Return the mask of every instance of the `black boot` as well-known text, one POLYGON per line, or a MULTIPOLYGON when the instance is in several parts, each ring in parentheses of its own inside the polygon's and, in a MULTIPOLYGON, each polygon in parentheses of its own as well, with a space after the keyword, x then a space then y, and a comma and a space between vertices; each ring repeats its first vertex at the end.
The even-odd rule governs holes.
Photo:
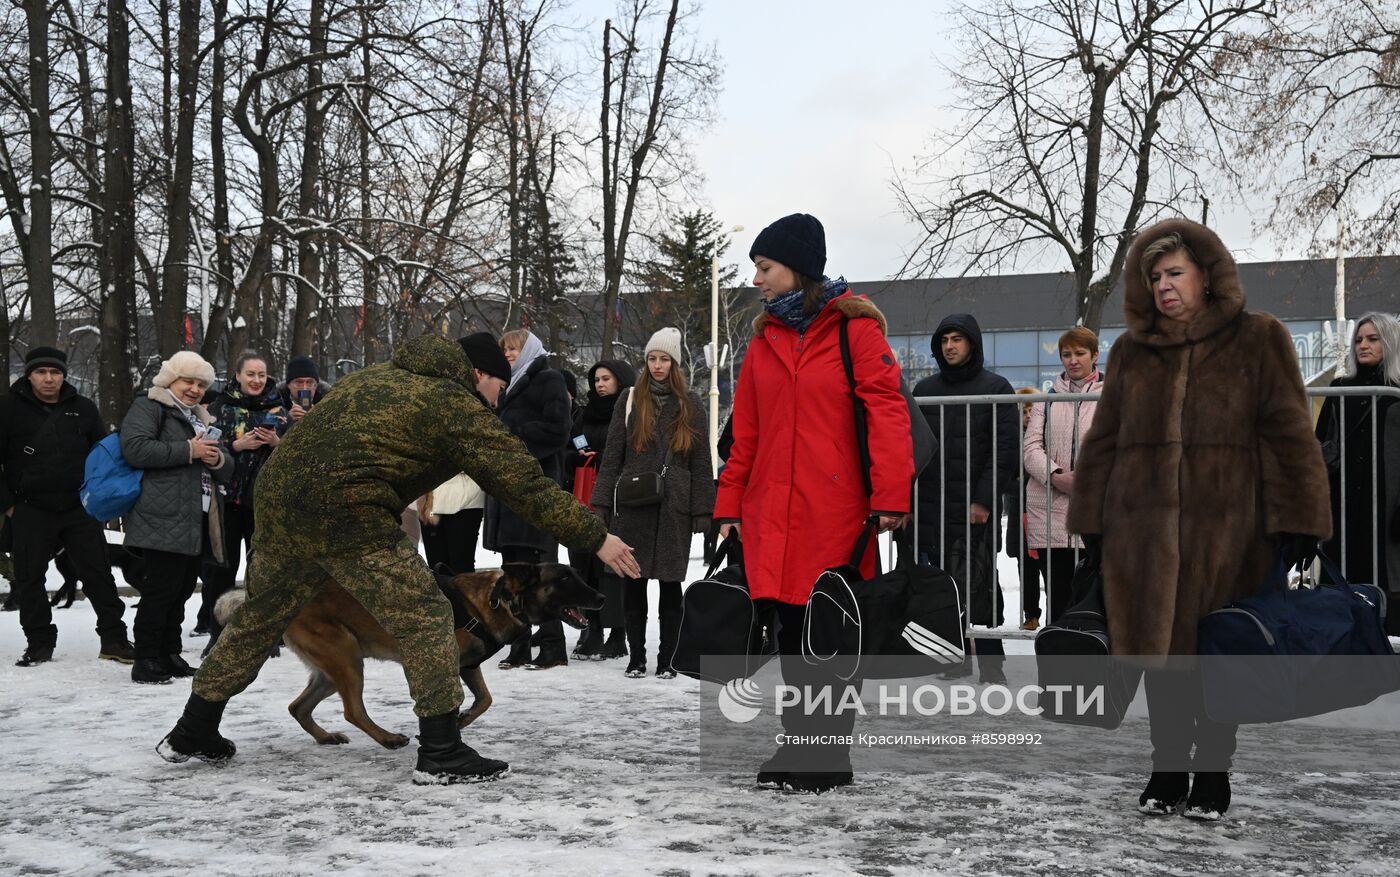
POLYGON ((21 667, 31 667, 43 663, 51 661, 53 657, 54 646, 50 645, 41 646, 35 645, 29 645, 14 666, 21 667))
POLYGON ((597 656, 602 660, 613 659, 627 656, 628 652, 622 628, 615 627, 610 630, 607 640, 603 644, 597 656))
POLYGON ((1187 799, 1189 775, 1185 772, 1168 772, 1154 771, 1147 786, 1139 798, 1139 811, 1148 815, 1169 815, 1175 813, 1187 799))
POLYGON ((1189 818, 1205 821, 1214 821, 1220 819, 1228 809, 1231 799, 1231 792, 1228 772, 1196 772, 1186 805, 1185 815, 1189 818))
POLYGON ((210 702, 192 693, 181 717, 174 728, 156 747, 158 754, 167 761, 179 764, 193 757, 209 763, 221 763, 233 757, 236 751, 235 744, 218 733, 218 727, 227 701, 210 702))
POLYGON ((411 780, 416 784, 472 783, 498 779, 510 771, 506 762, 481 756, 473 749, 462 742, 458 726, 459 714, 455 709, 448 713, 419 719, 420 728, 419 737, 420 743, 417 764, 411 780))
POLYGON ((172 677, 163 660, 156 658, 138 658, 133 665, 131 676, 133 682, 144 684, 166 684, 172 681, 172 677))
POLYGON ((109 660, 128 665, 134 664, 136 658, 134 648, 125 634, 117 634, 102 637, 98 659, 109 660))
POLYGON ((657 675, 668 679, 675 678, 676 674, 671 665, 671 660, 674 655, 683 613, 680 607, 663 607, 660 612, 659 625, 659 650, 657 660, 657 675))
POLYGON ((624 607, 624 620, 629 656, 629 662, 625 672, 629 678, 640 678, 646 675, 645 646, 646 626, 645 603, 640 607, 629 604, 624 607))
POLYGON ((165 657, 164 666, 173 678, 187 678, 192 677, 197 673, 197 668, 193 667, 185 661, 179 653, 173 653, 165 657))
POLYGON ((590 661, 598 658, 603 644, 603 633, 600 619, 593 617, 598 614, 595 610, 587 613, 589 624, 575 646, 571 657, 577 660, 590 661))
POLYGON ((770 789, 781 789, 784 783, 789 777, 795 761, 793 755, 794 747, 790 745, 780 744, 775 754, 762 764, 759 769, 756 780, 756 785, 761 788, 770 789))
POLYGON ((506 658, 499 662, 498 669, 512 669, 525 666, 531 662, 531 654, 530 637, 523 636, 512 645, 506 658))

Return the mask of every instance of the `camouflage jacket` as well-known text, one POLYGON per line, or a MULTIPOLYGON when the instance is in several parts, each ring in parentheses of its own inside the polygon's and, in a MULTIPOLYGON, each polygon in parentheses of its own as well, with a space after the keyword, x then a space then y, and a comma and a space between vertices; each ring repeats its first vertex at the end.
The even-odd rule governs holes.
POLYGON ((400 541, 399 515, 413 500, 462 471, 493 496, 569 547, 597 551, 608 534, 602 523, 544 473, 521 441, 512 435, 475 391, 471 365, 460 344, 427 334, 410 341, 395 351, 391 362, 368 367, 346 377, 289 432, 261 470, 255 484, 258 547, 305 556, 344 556, 379 550, 400 541))

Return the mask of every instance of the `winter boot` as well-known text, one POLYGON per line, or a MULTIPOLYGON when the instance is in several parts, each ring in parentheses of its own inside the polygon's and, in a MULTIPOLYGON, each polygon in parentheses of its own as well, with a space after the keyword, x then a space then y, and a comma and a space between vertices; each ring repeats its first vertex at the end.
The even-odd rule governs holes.
POLYGON ((614 627, 610 631, 607 639, 601 647, 598 655, 599 659, 604 660, 619 658, 627 656, 628 652, 622 628, 614 627))
POLYGON ((473 749, 462 742, 458 726, 459 714, 455 708, 451 712, 435 716, 420 718, 419 749, 417 764, 412 777, 413 783, 421 785, 432 784, 473 783, 498 779, 510 772, 506 762, 481 756, 473 749))
POLYGON ((134 664, 136 658, 133 646, 124 634, 103 637, 99 653, 99 659, 109 660, 128 665, 134 664))
POLYGON ((498 669, 507 670, 525 666, 531 663, 530 651, 531 653, 530 641, 528 637, 523 636, 513 644, 512 644, 506 658, 498 662, 498 669))
POLYGON ((526 665, 527 670, 544 670, 568 665, 568 657, 561 645, 555 646, 547 646, 541 647, 538 657, 526 665))
POLYGON ((1154 771, 1146 788, 1139 798, 1139 811, 1148 815, 1170 815, 1176 812, 1187 799, 1189 777, 1186 772, 1166 772, 1154 771))
MULTIPOLYGON (((580 637, 571 656, 574 660, 590 661, 598 658, 602 647, 603 638, 601 624, 590 617, 588 626, 580 637)), ((590 616, 594 613, 590 612, 590 616)))
POLYGON ((1205 821, 1214 821, 1220 819, 1228 809, 1231 799, 1229 776, 1228 772, 1196 772, 1184 814, 1189 818, 1205 821))
POLYGON ((181 763, 193 757, 209 763, 220 763, 232 758, 237 750, 235 744, 218 733, 218 727, 227 701, 211 702, 191 693, 181 717, 174 728, 156 747, 158 754, 168 762, 181 763))
POLYGON ((671 660, 675 653, 683 613, 680 606, 663 608, 660 613, 659 624, 660 639, 657 660, 657 675, 663 678, 675 678, 676 673, 671 666, 671 660))
MULTIPOLYGON (((629 678, 640 678, 646 675, 645 647, 646 635, 646 625, 645 604, 638 606, 635 602, 624 605, 624 619, 629 658, 629 662, 625 672, 629 678)), ((646 582, 642 582, 643 589, 646 582)))
POLYGON ((14 666, 21 667, 31 667, 43 663, 51 661, 53 657, 54 646, 50 645, 43 646, 35 645, 29 645, 14 666))
POLYGON ((197 673, 197 668, 193 667, 185 661, 179 653, 172 653, 165 658, 164 663, 165 668, 173 678, 187 678, 192 677, 197 673))
POLYGON ((853 772, 848 770, 816 773, 790 773, 782 780, 782 790, 789 793, 819 795, 839 787, 850 785, 853 781, 853 772))
POLYGON ((793 755, 795 747, 781 743, 774 755, 760 765, 755 784, 760 788, 776 790, 782 788, 783 784, 791 774, 791 770, 796 760, 793 755))
POLYGON ((141 684, 167 684, 171 682, 173 677, 167 668, 163 660, 156 658, 138 658, 133 665, 131 675, 132 681, 141 684))

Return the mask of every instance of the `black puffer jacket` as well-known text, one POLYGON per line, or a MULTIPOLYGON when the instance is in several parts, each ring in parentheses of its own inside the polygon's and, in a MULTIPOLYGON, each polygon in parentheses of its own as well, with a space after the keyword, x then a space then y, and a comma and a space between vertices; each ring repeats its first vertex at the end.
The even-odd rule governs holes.
MULTIPOLYGON (((969 431, 968 408, 957 404, 924 407, 924 414, 942 450, 940 467, 936 459, 918 477, 920 550, 938 556, 941 526, 946 548, 965 535, 970 502, 992 509, 994 496, 1000 495, 1019 469, 1018 404, 996 405, 994 444, 992 405, 971 405, 969 431), (995 443, 996 471, 992 467, 995 443)), ((985 369, 981 328, 970 314, 955 314, 943 319, 933 337, 932 350, 941 372, 920 381, 913 390, 915 397, 1008 394, 1015 393, 1007 379, 985 369), (950 368, 944 360, 940 345, 941 335, 953 330, 961 331, 972 343, 972 354, 967 362, 950 368)))
MULTIPOLYGON (((532 455, 538 460, 545 475, 562 485, 565 448, 569 446, 572 419, 570 398, 562 374, 549 367, 547 357, 541 357, 529 366, 520 381, 498 404, 497 414, 512 433, 522 440, 532 455)), ((483 546, 489 550, 500 552, 503 548, 527 548, 550 552, 557 550, 557 542, 547 534, 531 526, 492 497, 487 498, 483 546)))
POLYGON ((66 511, 79 506, 79 489, 83 482, 86 456, 93 445, 102 439, 107 433, 95 404, 66 382, 61 387, 59 398, 52 409, 40 402, 27 378, 19 378, 0 401, 0 464, 5 471, 0 483, 0 513, 11 508, 19 501, 52 512, 66 511), (51 410, 58 411, 50 429, 45 427, 51 410))

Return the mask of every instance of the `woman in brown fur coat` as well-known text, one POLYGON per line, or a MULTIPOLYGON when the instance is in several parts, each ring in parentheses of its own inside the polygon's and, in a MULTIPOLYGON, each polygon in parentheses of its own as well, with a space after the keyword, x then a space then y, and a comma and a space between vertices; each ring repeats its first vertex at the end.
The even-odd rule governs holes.
MULTIPOLYGON (((1331 530, 1327 479, 1289 332, 1270 315, 1244 311, 1245 297, 1233 258, 1213 231, 1186 220, 1168 220, 1142 231, 1130 250, 1124 271, 1126 332, 1111 350, 1103 397, 1081 452, 1069 516, 1069 529, 1089 536, 1090 552, 1100 545, 1110 635, 1114 654, 1157 657, 1195 654, 1198 623, 1205 614, 1255 592, 1282 550, 1291 563, 1304 559, 1331 530)), ((1213 820, 1224 814, 1229 802, 1228 764, 1235 748, 1235 726, 1214 723, 1203 714, 1198 674, 1157 668, 1146 673, 1154 773, 1138 804, 1144 813, 1172 813, 1185 801, 1188 816, 1213 820), (1188 769, 1197 771, 1188 798, 1188 769)))

